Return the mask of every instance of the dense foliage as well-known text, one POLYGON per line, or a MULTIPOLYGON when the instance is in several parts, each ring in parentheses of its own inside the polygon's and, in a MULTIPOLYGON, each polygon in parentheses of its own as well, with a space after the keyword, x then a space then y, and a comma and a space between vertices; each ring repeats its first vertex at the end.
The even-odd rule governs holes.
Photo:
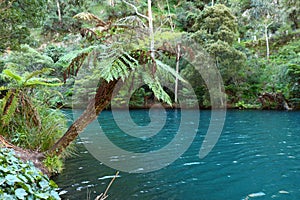
MULTIPOLYGON (((188 99, 190 89, 185 86, 182 77, 192 85, 199 102, 190 102, 191 106, 197 103, 203 108, 209 108, 211 104, 210 95, 204 80, 192 64, 178 56, 178 51, 171 48, 167 53, 161 48, 164 44, 182 37, 195 40, 210 56, 222 75, 227 97, 227 105, 232 108, 281 109, 300 109, 300 59, 299 1, 245 0, 199 0, 195 1, 181 0, 151 1, 154 30, 151 23, 149 9, 145 1, 137 0, 115 0, 103 1, 87 0, 50 1, 38 0, 33 1, 5 0, 0 2, 1 35, 0 40, 1 99, 0 104, 0 131, 11 143, 33 150, 46 152, 66 130, 65 123, 56 107, 68 107, 73 103, 80 106, 96 93, 95 89, 118 80, 126 81, 116 97, 111 101, 121 107, 130 98, 129 105, 133 107, 147 107, 159 101, 166 102, 170 105, 176 104, 175 94, 161 84, 163 79, 179 87, 179 92, 188 99), (132 88, 132 82, 138 80, 142 82, 139 88, 132 88), (76 93, 76 99, 71 101, 76 93)), ((61 157, 53 157, 49 156, 43 161, 47 166, 55 166, 51 171, 57 172, 62 168, 61 157)))
POLYGON ((46 6, 47 0, 34 0, 36 1, 28 0, 10 0, 12 1, 6 0, 2 0, 0 3, 0 19, 1 23, 0 30, 1 33, 0 38, 0 52, 3 52, 6 48, 15 49, 19 48, 19 44, 30 43, 34 42, 30 36, 30 32, 32 28, 41 27, 42 23, 45 16, 44 14, 46 10, 46 6))
MULTIPOLYGON (((57 105, 57 96, 59 96, 60 92, 51 88, 63 84, 56 78, 50 78, 50 74, 54 69, 42 67, 51 63, 51 58, 35 54, 37 52, 29 48, 33 53, 26 48, 22 55, 17 53, 9 57, 2 74, 2 78, 6 84, 0 87, 3 97, 0 101, 0 133, 13 144, 23 148, 38 151, 46 151, 61 137, 66 130, 66 122, 63 114, 58 110, 50 107, 57 105), (30 73, 25 70, 26 68, 33 72, 30 73)), ((62 157, 54 157, 50 163, 47 157, 45 165, 51 173, 59 173, 62 169, 62 157)))
MULTIPOLYGON (((297 52, 297 46, 299 22, 299 8, 298 1, 265 1, 243 0, 215 1, 191 1, 187 0, 181 1, 169 0, 164 3, 153 1, 154 26, 157 27, 155 38, 161 40, 169 40, 170 33, 184 33, 198 41, 215 59, 216 64, 220 70, 224 81, 228 98, 228 105, 235 107, 265 108, 258 98, 264 93, 283 94, 285 100, 290 107, 298 108, 299 102, 298 92, 299 86, 297 52)), ((25 24, 30 21, 34 21, 33 25, 40 26, 45 37, 36 35, 36 30, 30 29, 34 26, 26 26, 27 33, 22 34, 27 37, 31 34, 37 36, 36 40, 45 43, 52 39, 56 42, 42 47, 43 51, 30 48, 29 46, 22 46, 22 57, 18 56, 18 52, 14 52, 5 62, 10 62, 11 58, 16 60, 24 67, 22 72, 36 70, 42 67, 49 67, 55 70, 49 75, 61 78, 70 61, 76 57, 93 50, 95 39, 99 40, 101 44, 114 35, 131 36, 124 27, 133 25, 130 21, 141 28, 145 28, 142 24, 147 25, 147 20, 139 17, 128 3, 136 6, 138 12, 147 15, 147 3, 138 0, 130 1, 113 0, 104 2, 94 1, 80 1, 57 1, 29 3, 28 9, 36 9, 38 14, 47 8, 45 15, 33 15, 25 18, 25 12, 18 10, 17 1, 7 2, 2 2, 3 12, 7 18, 4 25, 9 26, 13 23, 9 20, 13 13, 17 13, 21 23, 25 24), (75 15, 82 12, 91 12, 90 18, 81 14, 75 15), (79 33, 86 39, 82 40, 75 35, 79 33), (119 28, 111 24, 124 25, 119 28), (135 21, 128 17, 135 16, 135 21)), ((179 73, 191 82, 198 97, 200 106, 209 108, 209 95, 205 85, 195 70, 185 62, 181 62, 179 73)), ((71 77, 61 91, 63 96, 57 96, 55 102, 60 105, 70 105, 70 100, 73 93, 72 85, 75 81, 71 77)), ((97 74, 102 73, 100 69, 85 69, 91 71, 84 76, 77 78, 78 88, 89 89, 89 79, 94 80, 97 74)), ((130 105, 135 106, 144 106, 143 100, 145 96, 153 98, 150 87, 145 87, 135 94, 141 98, 133 97, 130 105)), ((25 39, 13 41, 19 37, 10 36, 9 43, 2 43, 7 48, 17 46, 21 43, 29 43, 25 39)), ((170 66, 175 68, 175 55, 169 61, 163 60, 170 66)), ((114 78, 112 71, 107 71, 106 76, 114 78)), ((84 91, 76 91, 82 93, 84 98, 84 91)), ((119 103, 124 100, 118 99, 119 103)), ((116 44, 114 48, 119 48, 116 44)))
POLYGON ((8 200, 25 199, 38 199, 59 200, 60 198, 56 191, 57 185, 40 171, 30 162, 24 163, 20 159, 16 158, 15 151, 4 148, 0 148, 0 198, 8 200))

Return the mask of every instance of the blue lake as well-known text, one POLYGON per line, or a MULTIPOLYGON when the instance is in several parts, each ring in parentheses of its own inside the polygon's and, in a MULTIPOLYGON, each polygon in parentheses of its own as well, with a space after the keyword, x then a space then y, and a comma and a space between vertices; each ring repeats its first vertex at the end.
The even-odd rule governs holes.
MULTIPOLYGON (((300 199, 300 112, 262 111, 245 111, 231 110, 226 112, 226 121, 221 135, 217 143, 210 153, 202 159, 199 158, 199 150, 206 134, 210 120, 210 111, 200 111, 200 120, 196 135, 188 149, 178 159, 159 170, 146 173, 130 173, 121 171, 109 191, 109 199, 131 200, 138 199, 146 200, 165 199, 205 200, 244 199, 281 199, 296 200, 300 199)), ((77 154, 66 161, 65 171, 54 179, 64 194, 62 199, 89 199, 93 199, 105 190, 116 170, 106 165, 92 156, 83 143, 94 140, 99 135, 97 127, 90 126, 81 138, 76 141, 77 154)), ((180 120, 181 112, 176 110, 167 110, 165 114, 165 123, 162 119, 163 128, 158 134, 150 137, 140 138, 129 136, 120 130, 114 121, 114 117, 110 111, 103 111, 98 118, 103 131, 109 139, 116 145, 127 151, 145 153, 158 150, 169 144, 175 136, 180 123, 184 123, 180 120)), ((131 110, 130 115, 139 127, 150 124, 149 112, 145 110, 131 110)), ((121 156, 116 155, 110 159, 120 160, 121 156)), ((122 117, 125 111, 119 111, 115 113, 122 117)), ((71 111, 65 112, 71 119, 71 111)), ((128 120, 124 114, 124 121, 128 120)), ((160 160, 155 160, 159 164, 160 160)), ((152 161, 149 165, 153 165, 152 161)))

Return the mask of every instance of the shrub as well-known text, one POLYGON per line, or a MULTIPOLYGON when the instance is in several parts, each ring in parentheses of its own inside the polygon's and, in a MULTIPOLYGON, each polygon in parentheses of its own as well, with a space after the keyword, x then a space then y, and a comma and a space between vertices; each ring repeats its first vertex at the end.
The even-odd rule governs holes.
POLYGON ((57 185, 39 170, 30 162, 24 163, 20 159, 15 157, 14 151, 6 148, 1 148, 0 151, 0 199, 12 200, 19 199, 39 199, 56 200, 61 199, 55 189, 57 185))

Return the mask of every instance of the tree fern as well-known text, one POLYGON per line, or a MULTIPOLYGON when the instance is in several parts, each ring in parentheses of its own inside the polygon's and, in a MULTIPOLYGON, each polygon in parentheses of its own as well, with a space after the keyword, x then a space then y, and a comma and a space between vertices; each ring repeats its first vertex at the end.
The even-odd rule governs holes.
POLYGON ((87 56, 97 47, 100 47, 98 46, 89 46, 89 47, 78 50, 76 50, 72 51, 65 55, 60 58, 56 64, 56 65, 61 66, 63 67, 64 73, 64 81, 70 77, 70 75, 77 75, 77 74, 79 70, 82 66, 87 56))
POLYGON ((44 69, 35 71, 31 73, 25 74, 27 76, 23 77, 22 77, 16 73, 15 73, 8 69, 3 70, 2 75, 5 78, 7 78, 11 80, 13 82, 11 82, 9 87, 15 89, 16 88, 23 88, 36 86, 40 85, 45 86, 59 86, 63 84, 56 78, 45 78, 35 77, 37 76, 45 74, 45 72, 49 72, 51 70, 46 68, 44 69))
POLYGON ((10 122, 13 118, 15 112, 18 105, 18 93, 15 91, 8 91, 2 102, 1 113, 1 126, 3 127, 9 124, 10 122))

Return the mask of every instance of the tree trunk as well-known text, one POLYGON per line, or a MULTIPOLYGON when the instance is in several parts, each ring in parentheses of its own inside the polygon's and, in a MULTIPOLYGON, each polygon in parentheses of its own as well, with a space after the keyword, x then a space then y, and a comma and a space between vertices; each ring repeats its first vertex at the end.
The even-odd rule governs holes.
POLYGON ((265 26, 265 36, 266 44, 266 48, 267 54, 266 52, 267 56, 268 61, 269 60, 270 52, 269 47, 269 43, 268 30, 268 26, 265 26))
POLYGON ((174 28, 175 28, 171 15, 169 3, 169 1, 167 0, 168 15, 170 21, 170 25, 172 32, 174 32, 174 28))
POLYGON ((299 29, 299 24, 297 19, 296 17, 293 21, 295 28, 295 29, 299 29))
POLYGON ((150 50, 152 59, 154 59, 155 55, 154 50, 154 36, 153 23, 152 8, 152 1, 150 0, 148 0, 148 13, 149 29, 150 45, 150 50))
POLYGON ((115 3, 114 4, 114 0, 109 0, 109 5, 113 7, 114 7, 115 3))
MULTIPOLYGON (((180 44, 178 44, 177 47, 176 63, 176 72, 178 75, 179 71, 179 65, 181 54, 180 50, 181 50, 180 44)), ((175 89, 174 94, 175 92, 175 96, 174 101, 176 105, 178 101, 178 78, 176 75, 175 82, 175 89)))
POLYGON ((110 102, 112 98, 112 94, 117 83, 119 79, 108 82, 104 80, 103 80, 100 86, 97 90, 97 92, 95 96, 89 103, 87 107, 83 113, 69 128, 62 138, 59 139, 47 153, 54 155, 58 155, 62 153, 64 149, 66 149, 76 138, 91 122, 95 120, 100 113, 110 102))
POLYGON ((57 7, 58 17, 60 23, 62 21, 61 12, 59 0, 56 0, 57 7))

